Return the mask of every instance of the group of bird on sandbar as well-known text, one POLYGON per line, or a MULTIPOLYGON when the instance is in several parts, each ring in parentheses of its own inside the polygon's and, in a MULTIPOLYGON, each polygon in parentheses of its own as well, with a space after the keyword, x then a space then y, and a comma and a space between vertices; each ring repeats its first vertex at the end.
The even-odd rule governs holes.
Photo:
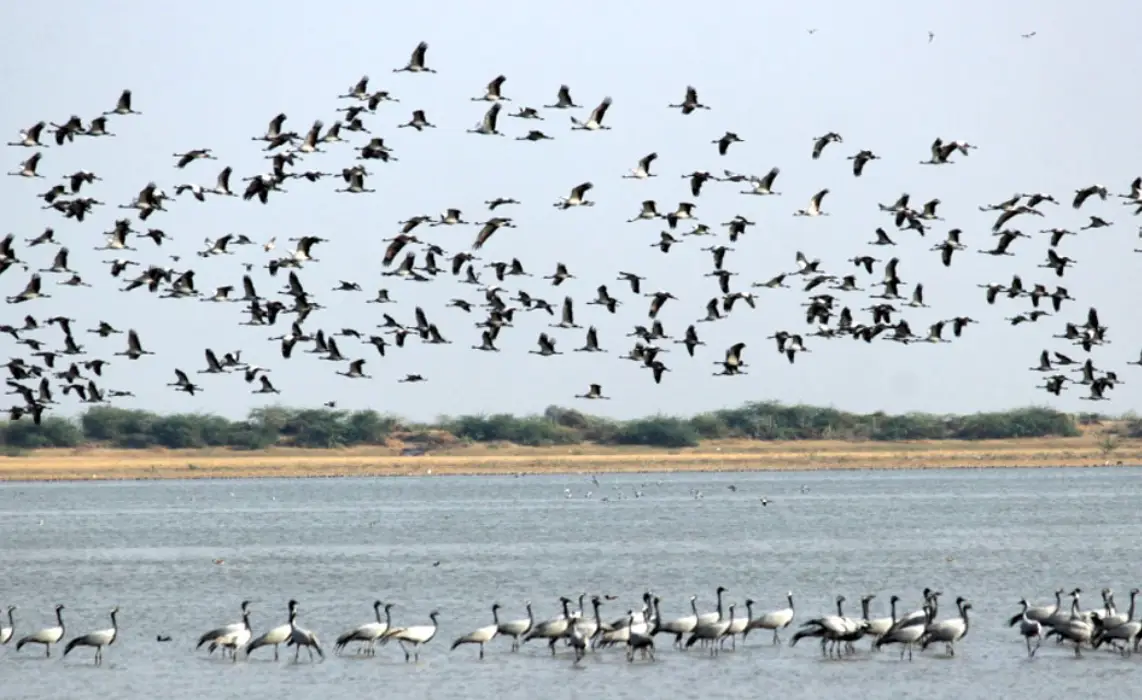
MULTIPOLYGON (((610 649, 624 651, 627 663, 655 661, 656 638, 668 639, 672 648, 684 653, 696 646, 711 656, 736 651, 739 641, 744 645, 751 632, 772 632, 772 645, 782 644, 781 632, 793 626, 795 615, 793 593, 787 593, 785 606, 755 615, 755 600, 745 599, 743 615, 738 604, 725 601, 726 587, 717 587, 715 609, 699 613, 696 596, 689 596, 689 614, 672 618, 661 614, 661 597, 648 590, 641 597, 641 604, 608 621, 601 610, 619 596, 581 594, 577 599, 559 597, 560 615, 537 621, 530 600, 524 603, 525 618, 501 620, 499 602, 491 606, 491 623, 453 639, 450 650, 469 645, 478 647, 478 659, 485 659, 485 646, 500 637, 508 641, 509 652, 517 652, 530 641, 545 642, 553 658, 566 649, 576 665, 590 654, 610 649)), ((939 618, 940 590, 924 588, 921 607, 909 613, 898 614, 899 595, 891 595, 889 616, 872 617, 870 608, 876 594, 862 595, 860 617, 845 615, 845 595, 835 597, 836 613, 817 616, 800 623, 791 635, 789 647, 804 639, 818 639, 822 656, 837 660, 857 654, 856 641, 870 639, 869 654, 888 646, 899 646, 901 661, 936 646, 951 658, 970 630, 972 604, 962 596, 955 598, 956 614, 939 618)), ((1075 656, 1082 656, 1082 648, 1105 649, 1128 657, 1142 643, 1142 620, 1134 620, 1137 588, 1131 590, 1128 612, 1118 611, 1111 588, 1102 589, 1102 608, 1082 611, 1079 602, 1081 588, 1072 589, 1070 606, 1063 606, 1064 588, 1056 591, 1054 604, 1033 606, 1025 598, 1019 602, 1023 608, 1006 622, 1026 640, 1027 655, 1034 658, 1044 640, 1054 636, 1058 644, 1072 644, 1075 656)), ((281 645, 294 648, 293 662, 299 662, 304 648, 310 661, 326 659, 318 634, 298 624, 300 604, 292 598, 287 605, 287 620, 257 635, 251 623, 252 601, 241 601, 242 620, 213 628, 199 636, 195 647, 237 662, 240 657, 250 659, 259 648, 270 647, 277 662, 281 645)), ((405 625, 393 624, 394 603, 373 602, 374 619, 346 630, 335 639, 334 653, 376 656, 377 648, 396 641, 406 661, 419 661, 422 648, 437 637, 440 612, 432 610, 425 621, 405 625)), ((70 638, 64 649, 64 656, 79 646, 94 648, 94 664, 103 662, 103 650, 119 638, 117 606, 110 611, 111 627, 70 638)), ((66 636, 62 603, 55 607, 56 624, 17 638, 16 651, 30 644, 43 646, 46 658, 66 636)), ((0 645, 14 639, 16 606, 7 607, 7 626, 0 626, 0 645)), ((169 636, 159 635, 158 641, 171 641, 169 636)))
MULTIPOLYGON (((368 379, 366 348, 380 361, 412 344, 451 345, 450 335, 474 324, 475 352, 498 353, 504 332, 547 318, 529 353, 548 360, 564 354, 567 333, 584 333, 575 353, 606 355, 609 349, 595 319, 581 319, 572 296, 557 289, 580 275, 597 287, 586 305, 610 316, 644 299, 645 318, 632 323, 633 346, 619 356, 660 384, 679 364, 670 358, 670 345, 682 345, 685 362, 706 345, 699 330, 734 314, 795 284, 807 297, 801 304, 808 329, 775 329, 766 338, 790 364, 812 351, 814 340, 887 341, 902 348, 949 344, 977 321, 962 310, 928 319, 926 333, 917 334, 904 314, 927 313, 923 281, 908 283, 905 258, 894 254, 883 261, 870 252, 911 246, 941 222, 938 196, 916 206, 908 192, 877 205, 885 218, 847 272, 799 250, 790 266, 742 289, 735 286, 730 254, 756 223, 757 209, 736 212, 719 226, 699 220, 699 200, 706 186, 738 186, 743 207, 780 198, 778 165, 758 174, 705 166, 667 176, 684 180, 687 199, 666 210, 653 197, 639 196, 628 225, 660 225, 645 247, 665 256, 702 240, 715 290, 704 304, 704 316, 688 316, 677 295, 635 271, 638 261, 607 271, 610 255, 596 256, 596 269, 574 270, 559 260, 550 261, 553 273, 535 277, 521 259, 507 254, 483 261, 476 253, 510 250, 526 226, 505 213, 524 205, 506 192, 484 194, 488 217, 467 219, 461 207, 449 206, 439 216, 410 212, 390 239, 342 241, 305 233, 285 255, 277 254, 277 235, 258 242, 244 232, 208 238, 200 249, 161 256, 177 244, 163 221, 194 220, 194 208, 241 200, 263 204, 329 179, 340 181, 344 196, 369 196, 371 168, 400 168, 434 132, 452 128, 416 108, 404 123, 391 116, 396 105, 422 99, 420 89, 446 75, 429 62, 428 44, 422 41, 396 72, 407 95, 373 87, 367 74, 339 96, 338 118, 328 125, 319 118, 302 134, 287 128, 285 112, 274 115, 264 133, 252 136, 269 158, 270 171, 243 176, 244 189, 232 190, 233 167, 223 166, 213 183, 144 181, 134 198, 114 205, 135 215, 111 220, 105 246, 107 276, 73 269, 69 252, 82 241, 49 227, 22 240, 28 248, 55 247, 48 263, 30 264, 11 233, 0 242, 0 275, 15 265, 32 274, 6 301, 30 309, 22 320, 0 324, 0 330, 29 354, 8 360, 8 386, 23 402, 7 409, 11 419, 40 416, 69 396, 89 405, 133 398, 131 385, 105 386, 103 380, 128 381, 132 362, 154 362, 141 318, 124 331, 103 318, 80 322, 60 311, 82 296, 112 292, 154 294, 174 305, 171 314, 194 313, 185 305, 192 300, 218 305, 221 317, 260 330, 292 318, 286 330, 230 352, 206 347, 200 375, 237 375, 251 385, 250 394, 279 395, 273 367, 298 360, 298 345, 351 381, 368 379), (382 279, 393 281, 368 300, 379 312, 356 311, 357 327, 315 328, 321 309, 347 307, 328 295, 352 297, 365 291, 362 283, 342 279, 331 289, 315 290, 302 276, 318 262, 318 245, 356 256, 376 254, 382 279), (455 294, 442 313, 417 299, 425 284, 449 279, 472 295, 455 294), (447 250, 427 232, 472 225, 477 229, 466 248, 447 250), (399 157, 379 132, 387 125, 419 134, 399 157), (284 290, 267 291, 258 271, 287 278, 284 290), (198 289, 198 275, 206 272, 222 281, 209 293, 198 289), (439 315, 478 312, 484 319, 469 325, 439 315), (237 250, 259 251, 239 268, 227 266, 237 250), (354 160, 323 170, 316 161, 355 154, 354 160), (668 302, 681 331, 669 333, 662 317, 668 302), (31 312, 54 295, 60 298, 51 316, 31 312), (123 334, 126 343, 112 357, 103 342, 123 334), (134 266, 142 271, 116 288, 116 281, 134 266), (90 347, 74 335, 82 329, 93 337, 90 347), (406 306, 412 306, 411 320, 394 310, 406 306), (855 300, 872 289, 867 307, 855 300), (537 281, 555 296, 546 299, 537 281)), ((1013 326, 1034 327, 1046 317, 1061 319, 1054 337, 1076 349, 1044 349, 1035 370, 1047 377, 1041 387, 1058 396, 1071 384, 1085 386, 1090 400, 1105 400, 1119 381, 1115 370, 1096 364, 1089 353, 1111 342, 1096 307, 1067 321, 1065 307, 1076 300, 1060 282, 1077 261, 1061 252, 1064 240, 1113 228, 1113 219, 1100 209, 1082 227, 1060 223, 1037 230, 1048 243, 1040 267, 1056 278, 1023 282, 1030 270, 1015 270, 1010 282, 982 284, 988 305, 1024 304, 1005 319, 1013 326)), ((103 184, 97 168, 49 172, 53 157, 43 154, 85 142, 130 143, 134 119, 145 119, 130 88, 110 108, 86 123, 81 116, 33 122, 7 145, 34 151, 9 175, 32 182, 48 181, 41 208, 69 225, 101 220, 103 201, 87 192, 103 184)), ((579 139, 584 155, 593 147, 615 149, 612 113, 624 103, 604 95, 585 116, 565 83, 547 105, 521 107, 506 116, 526 125, 554 124, 551 115, 571 112, 567 136, 535 128, 514 130, 501 148, 540 148, 553 139, 579 139)), ((1043 192, 1019 192, 977 208, 996 217, 987 227, 995 243, 978 247, 978 254, 1014 258, 1017 242, 1038 237, 1013 226, 1049 216, 1062 198, 1043 192)), ((958 138, 936 137, 918 160, 896 163, 864 144, 847 155, 853 179, 880 167, 963 168, 978 146, 958 138)), ((623 197, 619 182, 643 183, 657 178, 658 151, 639 155, 629 173, 599 174, 611 182, 571 182, 549 216, 569 216, 596 203, 590 196, 623 197)), ((750 134, 711 131, 700 115, 717 114, 693 86, 680 86, 681 101, 662 101, 708 139, 710 160, 729 159, 750 134)), ((474 139, 505 137, 506 76, 500 73, 470 100, 488 105, 484 117, 466 132, 474 139)), ((744 335, 713 361, 719 377, 747 375, 746 348, 756 340, 744 335)), ((843 135, 830 131, 811 139, 806 155, 815 167, 829 168, 843 135)), ((952 227, 931 248, 947 268, 967 249, 963 228, 952 227)), ((181 174, 225 157, 201 145, 174 153, 173 169, 181 174)), ((809 222, 828 216, 829 187, 810 192, 791 216, 809 222)), ((1069 207, 1076 211, 1109 201, 1109 188, 1095 182, 1075 188, 1069 207)), ((194 395, 209 386, 190 369, 172 366, 172 389, 194 395)), ((1142 178, 1135 178, 1118 197, 1137 214, 1142 210, 1142 178)), ((608 399, 601 382, 588 375, 578 399, 608 399)), ((430 380, 428 368, 391 378, 409 384, 430 380)), ((116 306, 109 300, 86 307, 93 311, 116 306)), ((186 343, 209 345, 209 338, 187 337, 186 343)))

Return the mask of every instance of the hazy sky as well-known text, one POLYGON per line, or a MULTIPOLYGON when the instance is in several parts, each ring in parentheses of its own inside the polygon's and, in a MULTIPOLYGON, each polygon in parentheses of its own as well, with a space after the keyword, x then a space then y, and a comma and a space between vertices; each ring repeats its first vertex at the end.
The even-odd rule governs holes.
MULTIPOLYGON (((24 314, 74 316, 77 338, 93 355, 113 360, 99 385, 138 394, 115 405, 163 411, 209 411, 234 416, 268 403, 369 408, 417 419, 477 412, 535 413, 554 403, 621 418, 659 412, 686 414, 767 399, 859 410, 966 412, 1048 403, 1069 410, 1138 408, 1131 366, 1142 344, 1133 309, 1142 261, 1137 220, 1119 198, 1071 209, 1074 190, 1098 182, 1121 194, 1142 170, 1137 100, 1124 72, 1140 52, 1122 3, 839 2, 703 4, 580 1, 572 7, 523 2, 465 3, 274 5, 204 0, 190 5, 131 2, 67 3, 51 11, 17 2, 0 9, 0 55, 7 70, 0 119, 6 142, 38 120, 89 119, 113 107, 121 89, 132 88, 137 116, 110 117, 115 137, 43 148, 42 179, 2 178, 5 227, 32 268, 49 267, 55 246, 28 248, 22 242, 52 225, 91 289, 56 286, 66 275, 43 275, 50 298, 6 307, 5 322, 20 326, 24 314), (161 248, 135 238, 138 262, 196 269, 199 289, 241 284, 242 262, 253 262, 259 293, 274 296, 286 283, 260 267, 271 258, 258 246, 236 247, 234 256, 198 258, 204 240, 230 232, 279 243, 275 256, 291 249, 285 239, 311 233, 330 239, 299 275, 320 304, 305 329, 376 331, 383 310, 410 324, 419 304, 452 345, 409 344, 384 358, 351 338, 338 339, 344 355, 365 358, 372 381, 335 376, 337 365, 300 350, 287 362, 268 338, 288 330, 289 315, 272 328, 241 326, 243 306, 120 292, 103 262, 117 255, 93 251, 136 192, 152 179, 170 193, 183 181, 211 186, 222 165, 234 166, 234 181, 269 169, 256 137, 278 111, 288 114, 287 128, 303 133, 317 117, 330 125, 349 102, 337 99, 363 74, 398 98, 363 120, 392 147, 399 163, 368 162, 374 195, 335 194, 342 181, 289 181, 267 206, 237 198, 179 199, 145 223, 175 237, 161 248), (496 233, 476 264, 518 257, 534 278, 510 278, 504 286, 556 302, 571 293, 581 326, 596 325, 606 354, 575 353, 584 331, 551 329, 543 312, 521 313, 499 337, 500 353, 476 353, 483 314, 444 306, 454 297, 482 301, 477 289, 445 274, 426 285, 380 277, 382 250, 402 219, 458 206, 474 222, 489 216, 482 202, 502 195, 524 202, 501 210, 519 225, 496 233), (903 316, 921 336, 933 321, 968 314, 981 322, 950 344, 932 346, 805 337, 809 349, 792 367, 766 337, 780 329, 807 334, 800 289, 748 289, 793 265, 798 249, 837 275, 854 272, 853 255, 899 256, 904 294, 923 281, 929 309, 905 309, 903 316), (677 296, 659 316, 676 338, 718 292, 706 246, 728 242, 721 224, 737 213, 758 222, 726 257, 734 290, 757 292, 758 309, 738 305, 727 320, 697 326, 706 345, 694 359, 666 340, 668 374, 657 387, 646 369, 618 358, 632 346, 632 326, 647 323, 647 303, 615 279, 620 269, 644 274, 646 290, 667 289, 677 296), (1097 367, 1118 370, 1126 381, 1103 406, 1080 401, 1081 386, 1056 399, 1035 388, 1043 377, 1029 370, 1044 347, 1085 357, 1057 335, 1067 320, 1081 323, 1095 304, 1113 342, 1093 352, 1097 367), (1026 298, 987 306, 980 283, 1009 281, 1015 272, 1027 283, 1064 284, 1077 301, 1036 323, 1012 327, 1002 319, 1031 308, 1026 298), (976 209, 1019 192, 1052 192, 1062 203, 1011 223, 1034 237, 1014 242, 1015 257, 986 257, 994 215, 976 209), (653 248, 663 222, 624 223, 647 198, 667 212, 686 200, 719 237, 687 237, 666 256, 653 248), (84 192, 105 201, 83 225, 41 208, 35 195, 81 167, 104 178, 84 192), (608 132, 571 132, 567 111, 543 110, 544 122, 506 118, 518 107, 551 104, 561 82, 570 85, 580 118, 609 94, 608 132), (240 376, 197 375, 207 346, 268 367, 281 397, 254 395, 240 376), (470 101, 499 73, 507 76, 501 128, 511 138, 538 127, 556 139, 537 143, 469 134, 489 104, 470 101), (742 197, 742 184, 710 182, 695 200, 681 175, 698 169, 762 174, 779 165, 778 197, 742 197), (901 231, 875 206, 906 192, 915 206, 939 196, 942 217, 925 238, 901 231), (1115 225, 1065 239, 1059 250, 1080 262, 1060 280, 1043 268, 1049 227, 1082 227, 1094 213, 1115 225), (100 320, 138 331, 151 356, 132 362, 111 354, 125 348, 125 335, 101 339, 85 332, 100 320), (980 146, 948 167, 920 166, 936 136, 980 146), (711 377, 729 344, 746 341, 747 376, 711 377), (967 249, 944 269, 932 248, 952 226, 962 228, 967 249), (587 179, 597 206, 559 211, 550 205, 587 179), (437 74, 394 74, 420 39, 437 74), (684 116, 666 105, 680 102, 689 83, 712 109, 684 116), (172 153, 211 147, 219 158, 176 170, 172 153), (813 193, 827 186, 826 218, 793 217, 813 193), (623 302, 616 315, 586 304, 601 283, 623 302), (641 181, 620 178, 651 150, 659 177, 641 181), (169 388, 177 366, 206 389, 194 398, 169 388), (563 357, 529 355, 541 330, 554 334, 563 357), (880 155, 857 180, 846 157, 862 148, 880 155), (812 161, 812 139, 830 130, 845 137, 812 161), (556 289, 542 279, 563 261, 577 277, 556 289), (396 129, 419 107, 439 129, 396 129), (711 143, 729 129, 744 138, 722 158, 711 143), (589 382, 599 382, 612 401, 576 401, 589 382), (879 225, 893 233, 895 249, 866 245, 879 225), (364 304, 383 285, 399 304, 364 304), (359 282, 362 293, 332 292, 339 279, 359 282), (397 384, 406 373, 423 373, 427 383, 397 384)), ((294 169, 336 171, 352 163, 365 134, 346 134, 355 144, 329 144, 294 169)), ((451 253, 469 248, 478 228, 441 226, 416 232, 451 253)), ((29 275, 14 266, 0 280, 5 296, 21 291, 29 275)), ((862 322, 868 293, 836 293, 862 322)), ((33 149, 8 147, 5 170, 14 170, 33 149)), ((32 335, 59 350, 62 335, 50 327, 32 335)), ((5 336, 9 357, 30 352, 5 336)), ((80 411, 69 396, 57 413, 80 411)))

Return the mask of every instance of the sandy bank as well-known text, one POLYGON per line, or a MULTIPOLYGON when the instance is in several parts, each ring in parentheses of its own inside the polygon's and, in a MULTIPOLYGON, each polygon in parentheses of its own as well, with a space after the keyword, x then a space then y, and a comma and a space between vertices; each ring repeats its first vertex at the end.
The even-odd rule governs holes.
POLYGON ((1088 434, 1082 437, 965 442, 961 441, 873 442, 815 441, 783 442, 711 441, 694 448, 676 450, 588 445, 530 448, 507 444, 488 444, 451 448, 419 456, 402 456, 396 448, 358 448, 339 450, 315 450, 280 448, 249 452, 226 450, 120 450, 97 448, 38 450, 19 457, 0 457, 0 481, 293 477, 511 474, 530 473, 811 470, 826 469, 956 468, 1130 465, 1142 464, 1142 440, 1119 440, 1110 451, 1101 436, 1088 434))

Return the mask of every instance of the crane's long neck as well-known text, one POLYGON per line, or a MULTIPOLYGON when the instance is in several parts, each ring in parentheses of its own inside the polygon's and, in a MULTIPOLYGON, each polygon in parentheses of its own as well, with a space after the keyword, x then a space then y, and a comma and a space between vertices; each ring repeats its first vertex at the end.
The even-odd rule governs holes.
POLYGON ((1130 605, 1128 611, 1128 621, 1133 620, 1135 609, 1136 599, 1138 592, 1135 590, 1131 592, 1130 605))
POLYGON ((243 615, 243 626, 247 631, 251 631, 249 619, 249 612, 244 610, 243 615))
POLYGON ((529 626, 534 626, 534 616, 530 602, 525 605, 528 616, 529 626))
POLYGON ((594 616, 596 624, 596 628, 601 630, 603 626, 601 621, 600 610, 600 603, 597 599, 593 601, 594 616))
POLYGON ((890 602, 890 613, 891 619, 893 624, 895 624, 897 618, 896 614, 896 610, 897 600, 893 598, 890 602))
POLYGON ((968 605, 963 605, 960 610, 961 616, 964 622, 965 634, 970 627, 970 622, 968 612, 968 605))
POLYGON ((692 597, 690 601, 693 615, 698 618, 698 613, 696 605, 696 598, 692 597))
POLYGON ((790 610, 794 610, 794 602, 793 595, 790 593, 787 597, 788 602, 790 610))
POLYGON ((378 603, 378 605, 374 605, 374 609, 375 617, 377 623, 382 623, 381 616, 381 607, 378 603))
POLYGON ((723 616, 723 592, 720 588, 717 592, 717 605, 716 607, 720 620, 723 616))
POLYGON ((837 613, 838 617, 844 617, 843 610, 843 604, 844 600, 841 598, 837 598, 837 613))
POLYGON ((496 626, 499 627, 498 606, 493 606, 492 608, 493 620, 496 626))
POLYGON ((565 599, 562 602, 563 619, 570 619, 569 601, 565 599))
POLYGON ((866 598, 862 599, 861 603, 863 619, 868 622, 869 616, 870 600, 866 598))
POLYGON ((64 622, 62 616, 62 608, 57 608, 56 613, 58 625, 61 630, 65 629, 64 622))
POLYGON ((117 616, 118 610, 113 610, 110 614, 112 625, 112 629, 117 633, 118 628, 117 623, 117 616))

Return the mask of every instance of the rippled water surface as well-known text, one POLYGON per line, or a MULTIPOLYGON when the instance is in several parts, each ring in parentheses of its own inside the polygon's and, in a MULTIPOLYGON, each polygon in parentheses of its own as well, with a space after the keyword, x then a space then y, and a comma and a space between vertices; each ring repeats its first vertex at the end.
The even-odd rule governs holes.
POLYGON ((16 636, 51 623, 53 604, 64 603, 68 636, 108 627, 107 611, 119 604, 122 634, 98 669, 88 648, 46 661, 37 647, 0 647, 1 698, 242 698, 273 695, 298 700, 346 697, 459 698, 719 698, 723 697, 1008 698, 1132 697, 1140 661, 1097 652, 1075 661, 1073 653, 1049 643, 1029 662, 1018 634, 1004 625, 1022 595, 1046 603, 1055 587, 1083 587, 1090 606, 1103 586, 1115 588, 1121 606, 1139 579, 1137 547, 1142 471, 1121 468, 598 476, 559 476, 223 481, 0 485, 0 605, 18 605, 16 636), (911 611, 926 585, 969 598, 974 606, 971 630, 953 659, 931 649, 909 664, 889 650, 869 654, 867 639, 849 660, 824 661, 814 643, 775 647, 764 631, 715 659, 700 651, 676 652, 662 635, 656 662, 627 664, 620 650, 597 651, 577 666, 562 648, 556 658, 535 641, 513 655, 506 640, 495 640, 481 663, 473 646, 448 651, 452 638, 490 622, 490 603, 500 601, 506 618, 523 617, 523 601, 533 600, 538 618, 555 616, 558 596, 585 592, 620 596, 604 606, 605 619, 621 617, 647 589, 662 597, 663 616, 681 616, 696 593, 702 610, 712 609, 717 585, 728 587, 727 603, 753 598, 761 611, 784 606, 784 593, 794 591, 800 620, 831 611, 838 592, 855 602, 866 592, 878 593, 873 614, 886 616, 889 595, 900 594, 911 611), (286 621, 285 602, 293 596, 301 602, 300 623, 318 633, 330 655, 324 663, 274 662, 267 648, 234 665, 192 650, 200 632, 241 618, 237 606, 244 597, 255 601, 254 634, 286 621), (394 603, 394 624, 421 624, 433 608, 440 610, 440 635, 424 649, 420 664, 405 663, 397 646, 379 647, 375 658, 335 657, 328 648, 340 632, 369 620, 375 598, 394 603))

